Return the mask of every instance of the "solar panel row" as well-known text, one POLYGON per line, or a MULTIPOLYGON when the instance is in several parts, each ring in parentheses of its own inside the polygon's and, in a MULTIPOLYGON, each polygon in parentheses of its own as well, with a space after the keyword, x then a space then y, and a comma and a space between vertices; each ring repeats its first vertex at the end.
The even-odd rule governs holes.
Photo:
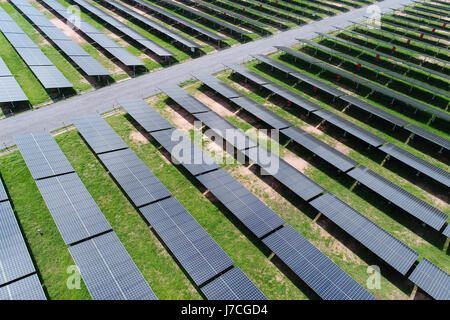
POLYGON ((124 34, 131 39, 154 53, 160 57, 167 57, 175 55, 172 52, 156 43, 137 31, 136 31, 113 17, 109 15, 95 6, 89 3, 84 0, 73 0, 74 3, 80 6, 83 10, 92 15, 96 17, 105 23, 113 27, 117 30, 124 34))
POLYGON ((25 0, 11 0, 17 9, 23 13, 26 17, 32 21, 35 26, 39 29, 64 53, 89 76, 101 76, 110 75, 111 73, 96 60, 71 39, 67 36, 62 40, 63 35, 56 26, 51 23, 45 16, 32 6, 25 0), (59 34, 58 39, 51 38, 54 34, 55 30, 59 34), (40 28, 44 26, 44 30, 40 28))
POLYGON ((309 202, 311 205, 350 235, 402 274, 403 276, 408 272, 419 256, 416 252, 408 247, 384 230, 370 220, 348 205, 331 193, 327 193, 309 202))
POLYGON ((426 259, 424 257, 413 271, 409 277, 410 280, 426 292, 435 299, 440 300, 450 300, 450 277, 449 275, 426 259))
POLYGON ((12 74, 2 58, 0 56, 0 103, 10 103, 24 101, 28 101, 27 97, 18 83, 12 74))
POLYGON ((210 111, 210 109, 205 106, 182 89, 176 85, 163 85, 158 87, 160 90, 184 109, 188 111, 189 113, 193 114, 210 111))
POLYGON ((445 237, 450 238, 450 224, 447 224, 447 225, 443 232, 442 232, 444 236, 447 236, 445 237))
MULTIPOLYGON (((22 30, 16 23, 6 12, 3 8, 0 8, 0 14, 2 14, 5 20, 0 21, 0 30, 28 66, 45 89, 70 88, 73 86, 71 84, 63 75, 43 53, 39 48, 22 30), (36 57, 33 59, 30 57, 36 57)), ((21 93, 17 91, 17 87, 9 80, 0 80, 2 82, 1 86, 6 88, 5 92, 9 92, 14 89, 13 93, 20 97, 21 93)), ((8 94, 3 94, 5 99, 9 99, 8 94)))
POLYGON ((374 300, 374 297, 347 274, 294 229, 290 226, 285 226, 263 239, 263 243, 291 269, 301 279, 324 300, 374 300))
POLYGON ((8 200, 8 196, 5 188, 2 181, 1 176, 0 175, 0 202, 2 202, 8 200))
MULTIPOLYGON (((140 66, 144 65, 144 62, 120 46, 97 29, 78 16, 77 19, 78 29, 82 32, 125 65, 128 66, 140 66)), ((74 13, 56 0, 43 0, 44 3, 64 18, 67 24, 73 25, 74 13)), ((52 28, 48 30, 43 30, 51 39, 62 40, 59 36, 51 33, 54 29, 52 28)))
POLYGON ((270 83, 271 81, 257 74, 238 64, 223 64, 228 68, 230 68, 233 72, 238 74, 255 83, 261 86, 270 83))
POLYGON ((211 75, 199 73, 193 75, 196 79, 202 82, 210 88, 224 97, 228 99, 242 97, 243 95, 236 90, 230 87, 215 77, 211 75))
POLYGON ((360 166, 346 173, 351 177, 379 195, 428 225, 433 228, 439 231, 447 220, 448 216, 444 213, 424 201, 420 199, 386 179, 367 168, 363 166, 360 166))
POLYGON ((444 150, 450 150, 450 140, 447 139, 431 132, 423 128, 413 124, 406 127, 405 126, 405 130, 406 130, 412 134, 413 139, 415 135, 425 140, 430 143, 434 144, 441 148, 441 152, 444 150))
POLYGON ((213 40, 217 41, 221 41, 226 40, 226 38, 214 33, 191 22, 178 16, 167 11, 154 5, 141 0, 131 0, 135 3, 150 11, 162 16, 176 23, 177 24, 181 25, 181 29, 182 28, 186 27, 203 35, 213 40))
POLYGON ((0 300, 47 300, 38 277, 36 274, 32 275, 4 286, 0 287, 0 300))

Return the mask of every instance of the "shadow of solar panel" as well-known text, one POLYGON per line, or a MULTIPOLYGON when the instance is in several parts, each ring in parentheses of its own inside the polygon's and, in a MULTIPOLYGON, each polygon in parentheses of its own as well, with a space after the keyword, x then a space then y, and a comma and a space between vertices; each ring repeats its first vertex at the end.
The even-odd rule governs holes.
POLYGON ((4 35, 13 47, 17 49, 18 48, 37 48, 37 46, 26 34, 22 33, 5 33, 4 35))
POLYGON ((358 241, 402 274, 405 275, 416 261, 419 255, 413 250, 352 208, 331 193, 327 193, 311 201, 310 204, 319 211, 358 241))
POLYGON ((20 134, 15 136, 14 138, 21 153, 34 179, 39 179, 74 172, 73 168, 49 132, 40 132, 38 133, 20 134))
POLYGON ((404 128, 406 129, 406 130, 417 136, 435 144, 444 149, 449 150, 450 150, 450 140, 444 138, 427 130, 416 125, 410 125, 404 128))
POLYGON ((359 163, 338 151, 322 141, 316 138, 310 134, 296 127, 292 127, 279 131, 284 135, 296 143, 308 150, 333 166, 342 171, 345 172, 356 166, 359 163))
POLYGON ((228 99, 233 98, 241 97, 244 95, 242 94, 236 90, 230 87, 218 79, 211 75, 205 74, 194 74, 193 76, 204 84, 224 97, 228 99))
POLYGON ((363 185, 387 200, 433 228, 439 231, 447 220, 448 216, 444 213, 398 186, 367 168, 362 165, 348 172, 348 175, 356 180, 363 185))
POLYGON ((232 213, 255 235, 260 238, 284 224, 286 222, 269 208, 252 193, 224 170, 219 170, 204 174, 197 177, 200 182, 232 213))
POLYGON ((214 277, 233 265, 233 261, 228 256, 213 239, 175 198, 169 198, 141 208, 140 211, 148 222, 155 230, 196 284, 199 285, 214 277))
POLYGON ((100 159, 136 207, 140 207, 158 200, 171 196, 171 194, 163 184, 159 180, 137 156, 134 152, 129 149, 127 149, 98 155, 100 159))
POLYGON ((365 111, 372 115, 374 115, 380 118, 397 126, 401 127, 409 123, 408 122, 398 117, 375 106, 370 104, 365 101, 350 95, 346 95, 341 97, 342 100, 348 102, 353 106, 357 108, 365 111))
POLYGON ((0 202, 0 282, 0 286, 6 283, 23 277, 36 271, 26 245, 16 218, 9 201, 0 202))
POLYGON ((222 275, 201 288, 201 290, 208 300, 268 300, 264 295, 247 276, 243 273, 239 267, 234 267, 234 268, 226 272, 222 275))
POLYGON ((8 196, 6 190, 2 181, 1 176, 0 175, 0 202, 2 202, 8 200, 8 196))
POLYGON ((314 111, 314 114, 337 127, 374 147, 379 147, 387 141, 370 132, 335 114, 327 110, 323 109, 322 110, 314 111))
POLYGON ((296 72, 298 71, 282 63, 272 59, 264 55, 260 54, 252 54, 251 56, 256 59, 268 65, 273 69, 271 70, 275 69, 279 70, 288 74, 291 73, 296 72))
POLYGON ((286 162, 276 154, 262 147, 258 147, 245 150, 244 153, 251 161, 259 165, 264 173, 272 176, 291 191, 301 198, 306 201, 322 193, 325 190, 319 185, 310 179, 286 162))
POLYGON ((76 116, 71 119, 83 137, 96 154, 99 154, 128 148, 127 144, 120 137, 109 125, 106 121, 101 118, 101 116, 94 114, 89 115, 84 115, 76 116))
POLYGON ((10 76, 11 77, 0 77, 0 103, 9 102, 28 101, 28 99, 23 91, 17 82, 14 77, 10 76))
POLYGON ((50 66, 53 64, 52 63, 39 48, 16 48, 17 51, 21 57, 25 62, 28 66, 50 66))
POLYGON ((270 83, 271 81, 255 73, 240 65, 236 64, 224 64, 226 67, 232 69, 232 71, 236 73, 259 85, 262 85, 270 83))
POLYGON ((92 197, 76 173, 72 173, 64 175, 36 181, 37 186, 52 216, 65 243, 69 245, 112 229, 92 197))
POLYGON ((450 276, 442 270, 427 260, 424 257, 413 271, 409 277, 409 281, 410 280, 436 300, 450 300, 450 276))
POLYGON ((220 168, 220 167, 210 156, 203 152, 201 148, 194 144, 190 138, 186 136, 180 131, 175 129, 171 129, 152 133, 153 138, 167 150, 171 155, 172 161, 176 164, 180 164, 189 172, 193 175, 197 175, 220 168))
POLYGON ((388 144, 381 146, 380 149, 387 154, 418 171, 418 172, 427 176, 435 180, 448 187, 450 187, 450 173, 418 157, 395 145, 388 143, 388 144))
POLYGON ((151 132, 163 130, 173 128, 171 124, 157 112, 147 104, 144 100, 140 99, 118 99, 118 104, 128 112, 147 132, 151 132))
POLYGON ((68 88, 72 88, 72 85, 54 65, 49 66, 28 66, 31 70, 46 89, 68 88))
POLYGON ((7 33, 13 33, 20 34, 24 33, 20 27, 13 21, 0 21, 0 29, 4 34, 7 33))
POLYGON ((275 94, 287 100, 289 103, 301 108, 308 112, 312 112, 316 110, 323 109, 320 106, 308 100, 277 84, 270 83, 263 85, 263 87, 275 94))
POLYGON ((91 76, 106 76, 112 74, 96 60, 91 56, 71 56, 70 58, 81 68, 86 75, 91 76))
POLYGON ((25 278, 12 283, 6 286, 0 287, 0 300, 47 300, 38 277, 36 274, 34 274, 25 278))
POLYGON ((227 121, 215 112, 208 112, 206 113, 200 113, 195 115, 195 117, 208 127, 215 134, 216 138, 221 138, 232 146, 239 150, 243 150, 257 146, 257 142, 249 137, 242 131, 227 121))
POLYGON ((286 226, 271 234, 262 240, 290 269, 324 300, 374 300, 375 298, 326 256, 315 247, 306 239, 290 226, 286 226))
POLYGON ((114 232, 110 232, 105 234, 72 246, 68 249, 74 261, 78 267, 88 290, 94 300, 157 300, 156 296, 144 278, 136 265, 114 232))
POLYGON ((188 93, 181 88, 176 85, 164 85, 159 87, 160 90, 184 109, 192 114, 203 112, 207 112, 211 110, 210 109, 197 100, 188 93))
POLYGON ((269 125, 270 127, 279 130, 293 125, 288 121, 269 110, 248 97, 240 97, 231 99, 231 101, 255 117, 269 125))

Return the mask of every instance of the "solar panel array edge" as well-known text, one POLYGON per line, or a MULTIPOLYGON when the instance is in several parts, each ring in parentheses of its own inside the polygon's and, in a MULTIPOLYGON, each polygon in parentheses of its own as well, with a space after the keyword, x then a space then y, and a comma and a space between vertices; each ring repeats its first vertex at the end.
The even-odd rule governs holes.
POLYGON ((0 300, 47 300, 47 299, 41 284, 37 275, 34 274, 27 277, 14 282, 8 285, 0 287, 0 300))
POLYGON ((436 266, 429 261, 425 258, 423 258, 416 267, 413 271, 409 277, 409 281, 410 280, 436 300, 450 300, 450 276, 441 269, 436 266))

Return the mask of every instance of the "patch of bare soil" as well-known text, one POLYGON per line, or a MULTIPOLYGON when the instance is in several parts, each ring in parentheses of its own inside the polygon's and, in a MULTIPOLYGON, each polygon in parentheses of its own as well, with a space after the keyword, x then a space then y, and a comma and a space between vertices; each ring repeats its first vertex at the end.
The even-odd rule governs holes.
POLYGON ((149 142, 147 138, 141 133, 137 131, 132 131, 129 136, 130 139, 136 142, 143 144, 148 144, 149 142))
POLYGON ((303 173, 307 170, 310 165, 308 162, 289 151, 285 151, 285 156, 282 158, 291 165, 298 170, 303 173))
POLYGON ((310 125, 305 125, 301 127, 301 129, 309 133, 313 133, 319 135, 323 135, 323 132, 319 129, 310 125))

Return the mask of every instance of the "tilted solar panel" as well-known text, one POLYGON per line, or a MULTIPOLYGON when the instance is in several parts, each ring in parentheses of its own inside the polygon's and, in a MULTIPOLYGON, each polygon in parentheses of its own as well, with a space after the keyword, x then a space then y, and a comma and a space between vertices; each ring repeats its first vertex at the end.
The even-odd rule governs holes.
POLYGON ((219 274, 233 265, 233 261, 229 257, 212 238, 177 200, 172 197, 144 207, 139 209, 147 221, 155 230, 196 284, 200 285, 219 274))
POLYGON ((414 251, 364 216, 331 193, 327 193, 311 201, 310 204, 346 232, 402 274, 405 275, 418 258, 419 254, 414 251))
POLYGON ((233 72, 238 74, 259 85, 263 85, 271 82, 271 81, 255 73, 243 66, 236 64, 224 64, 226 67, 232 69, 233 72))
POLYGON ((293 72, 295 73, 290 73, 291 76, 299 80, 307 83, 312 86, 317 88, 333 96, 334 97, 340 97, 346 95, 346 93, 324 82, 312 77, 300 72, 293 72))
POLYGON ((322 61, 313 57, 302 53, 296 50, 283 46, 273 46, 279 50, 283 51, 285 53, 294 57, 294 58, 298 58, 312 64, 320 65, 322 62, 322 61))
POLYGON ((151 132, 169 129, 174 127, 170 123, 157 112, 147 104, 144 100, 140 99, 118 99, 118 104, 136 120, 147 132, 151 132))
POLYGON ((242 131, 227 121, 215 112, 209 112, 196 114, 195 113, 195 117, 203 123, 215 134, 216 138, 220 137, 221 138, 239 150, 243 150, 257 146, 257 142, 249 137, 242 131))
POLYGON ((170 192, 138 157, 131 149, 125 149, 98 155, 99 158, 137 208, 162 199, 171 196, 170 192))
POLYGON ((265 148, 260 147, 245 150, 244 153, 251 161, 257 164, 261 167, 263 173, 271 175, 290 190, 304 200, 307 201, 320 194, 325 190, 322 187, 307 177, 302 173, 278 156, 265 148))
POLYGON ((160 90, 184 109, 192 114, 203 112, 207 112, 211 110, 203 104, 181 88, 176 85, 164 85, 159 87, 160 90))
POLYGON ((322 109, 322 107, 307 99, 302 97, 287 89, 277 84, 273 83, 269 83, 262 86, 274 94, 279 96, 282 98, 286 99, 288 103, 294 105, 303 109, 308 112, 312 112, 317 110, 322 109))
POLYGON ((40 132, 38 133, 21 134, 14 136, 14 138, 21 153, 34 179, 40 179, 74 172, 73 168, 56 142, 49 132, 40 132))
POLYGON ((403 149, 393 144, 389 143, 382 146, 379 149, 389 155, 403 163, 415 169, 420 173, 425 175, 435 180, 448 187, 450 187, 450 173, 441 168, 436 166, 425 160, 415 155, 410 153, 403 149))
POLYGON ((325 109, 321 109, 323 110, 314 111, 314 114, 318 116, 324 120, 334 125, 339 128, 374 147, 378 147, 387 142, 385 140, 370 132, 347 120, 332 112, 325 109))
POLYGON ((136 265, 119 239, 114 232, 110 232, 72 246, 68 249, 79 270, 89 292, 94 300, 157 300, 156 296, 136 265))
POLYGON ((21 57, 28 66, 48 66, 52 65, 52 63, 42 51, 38 48, 16 48, 16 50, 21 57))
POLYGON ((8 40, 13 47, 17 49, 18 48, 37 48, 37 46, 26 34, 22 33, 17 33, 19 34, 13 33, 5 33, 4 35, 8 40))
POLYGON ((27 97, 20 86, 16 80, 13 76, 4 76, 0 78, 0 103, 7 103, 23 101, 28 101, 27 97))
POLYGON ((192 75, 198 80, 201 81, 205 85, 209 87, 227 99, 241 97, 244 95, 227 85, 226 84, 215 77, 211 75, 206 74, 202 74, 198 73, 200 74, 196 74, 192 75))
POLYGON ((278 61, 272 59, 264 55, 260 54, 253 54, 252 57, 268 65, 273 69, 271 70, 275 69, 279 70, 288 74, 293 72, 297 72, 298 71, 278 61))
POLYGON ((76 173, 73 173, 64 175, 35 181, 37 186, 66 244, 68 245, 102 233, 112 229, 101 211, 88 191, 76 173))
POLYGON ((283 225, 286 222, 269 208, 252 193, 224 170, 221 169, 198 176, 198 180, 254 234, 260 238, 283 225))
POLYGON ((442 234, 448 238, 450 238, 450 224, 447 225, 447 226, 442 233, 444 233, 442 234))
POLYGON ((263 239, 263 242, 301 279, 315 292, 324 300, 374 300, 374 297, 333 262, 294 229, 290 226, 285 226, 263 239))
POLYGON ((0 287, 0 300, 47 300, 41 284, 37 275, 34 274, 5 286, 0 287))
POLYGON ((193 175, 197 175, 220 168, 220 166, 207 154, 202 151, 201 147, 197 146, 192 140, 177 129, 172 129, 152 133, 153 138, 167 150, 171 154, 171 158, 174 163, 182 165, 185 169, 193 175))
POLYGON ((433 228, 439 231, 449 216, 424 201, 420 199, 386 179, 367 168, 363 166, 360 166, 347 173, 348 175, 379 195, 428 225, 433 228))
POLYGON ((79 68, 83 70, 84 74, 85 72, 87 76, 106 76, 112 74, 96 60, 91 56, 72 56, 70 57, 79 68))
POLYGON ((24 33, 20 27, 13 21, 0 21, 0 31, 5 34, 6 33, 15 33, 20 34, 24 33))
POLYGON ((47 66, 28 66, 41 83, 46 89, 69 88, 73 87, 72 85, 57 68, 53 65, 47 66))
POLYGON ((4 61, 0 56, 0 77, 8 77, 12 76, 12 74, 4 61))
POLYGON ((345 172, 356 166, 358 162, 345 155, 327 144, 319 139, 304 131, 297 127, 286 128, 279 132, 284 135, 296 143, 305 148, 325 161, 342 171, 345 172))
POLYGON ((54 27, 55 26, 50 27, 46 27, 42 26, 38 28, 47 36, 47 37, 53 41, 58 40, 67 40, 67 36, 59 29, 54 27))
POLYGON ((426 259, 424 257, 413 271, 409 277, 410 280, 436 300, 450 300, 450 276, 442 270, 426 259))
POLYGON ((2 180, 0 174, 0 202, 2 202, 8 200, 8 196, 2 180))
POLYGON ((205 285, 201 290, 208 300, 264 300, 268 299, 264 295, 247 276, 243 273, 239 267, 234 267, 234 268, 226 272, 216 279, 205 285))
POLYGON ((0 286, 35 272, 36 271, 29 253, 20 228, 12 208, 8 200, 0 203, 0 282, 0 286))
POLYGON ((405 128, 405 129, 413 134, 418 136, 430 142, 435 144, 440 147, 447 150, 450 150, 450 140, 444 138, 427 130, 423 128, 413 124, 406 127, 405 128))
POLYGON ((99 154, 128 148, 127 144, 120 137, 109 125, 106 121, 102 119, 100 115, 94 114, 84 115, 76 116, 71 119, 83 137, 96 154, 99 154))

